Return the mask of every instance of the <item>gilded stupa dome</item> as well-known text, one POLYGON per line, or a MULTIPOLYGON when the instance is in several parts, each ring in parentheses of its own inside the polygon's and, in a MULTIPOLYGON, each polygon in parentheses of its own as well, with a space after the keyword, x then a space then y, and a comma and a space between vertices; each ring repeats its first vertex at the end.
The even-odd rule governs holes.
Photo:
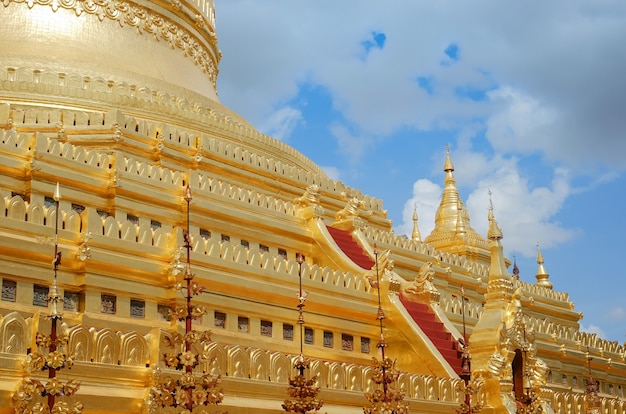
POLYGON ((86 84, 94 82, 104 91, 125 84, 133 86, 136 92, 148 89, 179 96, 184 89, 217 101, 216 82, 220 57, 214 26, 215 22, 213 0, 199 0, 164 2, 156 1, 92 0, 8 0, 0 10, 2 21, 0 44, 1 65, 9 69, 8 77, 16 77, 20 80, 49 83, 56 77, 57 83, 70 83, 75 87, 87 88, 86 84))

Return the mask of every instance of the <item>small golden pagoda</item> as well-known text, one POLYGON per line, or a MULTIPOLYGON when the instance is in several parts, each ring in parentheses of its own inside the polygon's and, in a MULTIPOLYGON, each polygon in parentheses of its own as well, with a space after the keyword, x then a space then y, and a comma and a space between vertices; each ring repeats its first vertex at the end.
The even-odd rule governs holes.
POLYGON ((219 102, 216 84, 220 58, 214 0, 139 1, 115 0, 4 0, 0 5, 0 193, 4 205, 0 220, 0 413, 15 413, 19 406, 27 361, 51 327, 49 300, 52 296, 63 315, 56 328, 63 334, 63 353, 74 361, 66 377, 80 384, 76 407, 86 414, 178 412, 280 413, 298 357, 306 354, 306 376, 327 414, 360 414, 376 390, 374 358, 381 338, 385 339, 385 359, 392 361, 394 386, 410 413, 454 413, 466 400, 467 357, 471 356, 471 378, 477 385, 470 405, 481 413, 584 413, 591 400, 594 408, 615 414, 626 414, 626 348, 580 330, 581 315, 565 292, 548 280, 542 253, 535 284, 522 281, 533 275, 510 276, 503 253, 503 236, 490 209, 487 239, 475 232, 456 185, 450 151, 445 151, 444 188, 433 232, 422 240, 417 224, 410 238, 395 235, 381 201, 331 179, 302 153, 260 132, 219 102), (177 404, 154 404, 156 388, 167 401, 159 374, 171 372, 175 358, 197 358, 185 378, 221 379, 215 398, 218 408, 181 397, 177 404), (302 296, 300 282, 306 285, 307 310, 300 337, 295 299, 302 296), (175 309, 189 309, 190 291, 193 297, 193 329, 175 309), (64 259, 50 271, 50 238, 64 259), (596 384, 591 397, 584 387, 590 366, 596 384), (57 182, 63 189, 63 198, 54 197, 57 182), (371 316, 384 313, 384 326, 371 316), (185 195, 194 194, 191 209, 185 195), (182 295, 176 288, 183 277, 182 295))

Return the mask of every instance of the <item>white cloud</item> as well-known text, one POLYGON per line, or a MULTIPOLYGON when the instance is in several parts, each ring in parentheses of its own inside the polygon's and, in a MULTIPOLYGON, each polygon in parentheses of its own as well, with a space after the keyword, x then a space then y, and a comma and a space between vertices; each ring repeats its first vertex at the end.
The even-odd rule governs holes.
POLYGON ((626 310, 623 306, 619 306, 614 308, 608 313, 608 316, 609 320, 616 322, 626 321, 626 310))
POLYGON ((528 1, 513 7, 494 0, 480 0, 476 3, 422 2, 399 0, 391 6, 374 0, 305 3, 282 0, 217 0, 217 28, 221 47, 224 52, 219 79, 220 94, 256 126, 270 115, 275 107, 295 97, 302 83, 313 82, 328 88, 335 109, 359 130, 375 137, 405 128, 421 130, 455 129, 477 119, 488 122, 489 137, 498 151, 535 151, 549 159, 570 164, 579 171, 593 174, 599 165, 609 164, 626 169, 626 118, 622 115, 626 102, 626 49, 618 47, 614 40, 626 38, 626 3, 620 0, 607 0, 595 3, 582 0, 528 1), (457 89, 467 87, 479 90, 494 89, 489 100, 479 102, 457 97, 457 89), (370 38, 373 31, 386 34, 384 49, 372 49, 364 61, 362 41, 370 38), (441 65, 445 49, 452 43, 458 44, 460 60, 448 65, 441 65), (416 79, 420 76, 432 77, 434 88, 432 95, 419 88, 416 79))
POLYGON ((321 166, 320 168, 324 171, 329 178, 336 181, 340 181, 341 179, 341 173, 339 168, 331 166, 321 166))
POLYGON ((303 119, 301 111, 289 106, 285 106, 273 112, 264 122, 259 125, 259 130, 266 134, 282 141, 284 141, 288 139, 293 131, 303 119))
POLYGON ((582 332, 586 332, 592 334, 596 334, 599 338, 606 339, 607 337, 605 333, 600 327, 593 324, 591 324, 585 327, 585 326, 581 324, 580 329, 582 332))
POLYGON ((337 139, 339 150, 348 160, 351 163, 356 163, 363 157, 364 153, 368 150, 371 143, 370 139, 361 135, 355 135, 344 125, 339 123, 335 123, 330 126, 330 130, 333 135, 337 139))
POLYGON ((413 186, 413 197, 405 202, 402 215, 403 219, 403 223, 397 227, 396 232, 399 234, 411 235, 413 230, 413 223, 412 219, 415 208, 418 215, 418 227, 423 241, 430 233, 434 227, 436 211, 441 199, 442 187, 426 179, 420 179, 415 182, 413 186))
POLYGON ((549 186, 534 187, 519 173, 515 160, 509 159, 491 160, 490 165, 499 164, 477 183, 467 200, 467 207, 472 218, 472 225, 481 235, 486 235, 488 226, 487 211, 489 204, 488 191, 492 192, 492 201, 496 218, 504 234, 503 244, 507 252, 519 252, 527 257, 533 257, 536 253, 536 241, 544 248, 552 247, 578 236, 578 230, 565 228, 555 221, 555 217, 571 193, 567 172, 559 169, 553 171, 553 177, 549 186))
MULTIPOLYGON (((497 108, 487 121, 487 128, 486 135, 495 149, 499 153, 509 153, 514 152, 529 153, 545 149, 551 143, 549 128, 556 122, 558 115, 557 111, 542 104, 535 99, 509 86, 502 86, 497 89, 488 93, 489 98, 497 108)), ((550 152, 554 151, 550 147, 550 152)))

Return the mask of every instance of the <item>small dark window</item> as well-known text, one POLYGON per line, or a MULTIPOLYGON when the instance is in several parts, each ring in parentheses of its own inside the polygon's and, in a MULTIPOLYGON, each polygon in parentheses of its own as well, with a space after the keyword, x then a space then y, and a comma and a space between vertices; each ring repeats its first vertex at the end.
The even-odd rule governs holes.
POLYGON ((260 325, 261 335, 271 337, 273 332, 273 325, 272 321, 262 320, 260 325))
POLYGON ((221 236, 221 240, 223 243, 226 242, 230 242, 230 237, 231 236, 227 235, 222 234, 221 236))
POLYGON ((370 352, 370 338, 364 337, 362 337, 361 340, 361 352, 364 353, 369 354, 370 352))
POLYGON ((112 295, 101 294, 101 313, 110 314, 115 314, 116 312, 116 296, 112 295))
POLYGON ((127 216, 127 220, 132 223, 136 225, 138 224, 139 220, 138 216, 133 215, 129 214, 127 216))
POLYGON ((44 206, 48 208, 56 205, 56 201, 52 197, 46 196, 44 199, 44 206))
POLYGON ((314 332, 312 328, 305 328, 305 335, 304 342, 307 344, 313 344, 314 342, 314 332))
POLYGON ((293 341, 294 335, 294 326, 290 324, 283 324, 283 339, 293 341))
POLYGON ((209 230, 205 229, 200 229, 200 236, 205 239, 210 239, 211 237, 211 232, 209 230))
POLYGON ((342 334, 342 350, 349 351, 353 351, 354 345, 353 335, 344 334, 342 334))
POLYGON ((278 255, 282 257, 283 259, 287 260, 287 251, 284 249, 278 249, 278 255))
POLYGON ((269 247, 265 245, 261 244, 259 246, 259 250, 261 253, 265 253, 269 252, 269 247))
POLYGON ((249 318, 240 316, 238 318, 238 331, 244 333, 248 333, 249 331, 249 318))
POLYGON ((151 229, 154 230, 160 229, 162 226, 160 222, 153 220, 151 220, 151 229))
POLYGON ((81 300, 81 294, 77 292, 64 291, 64 299, 63 306, 64 310, 73 312, 77 312, 80 310, 81 300))
POLYGON ((49 288, 46 286, 34 285, 33 290, 33 305, 36 306, 46 307, 48 303, 47 298, 48 298, 49 288))
POLYGON ((97 213, 101 218, 105 218, 109 217, 110 214, 106 211, 98 209, 97 208, 97 213))
POLYGON ((242 246, 247 249, 249 249, 249 242, 245 240, 241 240, 241 246, 242 246))
POLYGON ((217 327, 221 328, 225 328, 226 320, 226 314, 222 312, 216 311, 214 313, 214 326, 217 327))
POLYGON ((144 318, 145 316, 145 301, 139 300, 131 299, 130 304, 130 316, 134 318, 144 318))
POLYGON ((332 348, 333 346, 333 333, 329 331, 324 331, 324 347, 327 347, 332 348))
POLYGON ((1 297, 3 301, 6 301, 15 302, 16 298, 16 293, 17 285, 15 281, 14 281, 3 279, 2 284, 2 292, 1 297))

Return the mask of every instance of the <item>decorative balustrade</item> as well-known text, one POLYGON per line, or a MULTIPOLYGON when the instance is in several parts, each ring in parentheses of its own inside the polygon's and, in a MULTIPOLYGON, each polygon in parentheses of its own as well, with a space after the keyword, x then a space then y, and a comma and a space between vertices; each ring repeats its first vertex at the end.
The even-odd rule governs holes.
POLYGON ((451 253, 438 251, 430 244, 411 240, 402 236, 398 236, 393 233, 371 228, 365 228, 363 231, 365 237, 371 240, 372 244, 377 244, 380 248, 387 246, 430 257, 434 257, 440 260, 439 267, 453 266, 462 268, 481 278, 488 278, 489 270, 488 266, 468 261, 466 257, 451 253))
MULTIPOLYGON (((169 145, 187 152, 213 158, 218 157, 235 161, 248 169, 261 170, 280 175, 306 186, 314 184, 318 185, 321 191, 341 197, 346 194, 352 194, 356 191, 338 181, 331 180, 313 163, 293 148, 229 117, 210 110, 211 125, 216 129, 225 132, 235 132, 250 140, 253 146, 247 148, 223 138, 218 138, 202 132, 174 128, 155 122, 137 119, 115 110, 105 113, 52 109, 43 107, 39 108, 24 108, 17 106, 6 112, 7 120, 11 112, 14 127, 19 128, 23 126, 61 129, 66 127, 68 136, 72 134, 71 127, 88 127, 88 130, 81 129, 80 136, 87 136, 91 133, 101 134, 104 129, 119 128, 119 133, 132 136, 136 135, 145 139, 155 139, 159 130, 159 137, 169 145), (260 152, 255 152, 254 146, 265 149, 270 148, 278 152, 285 153, 300 164, 306 166, 307 170, 267 156, 260 152)), ((52 139, 41 137, 38 141, 38 151, 45 145, 47 153, 65 156, 77 151, 81 160, 87 159, 89 164, 104 166, 108 165, 106 152, 91 151, 52 139)), ((109 93, 124 91, 138 99, 150 100, 155 98, 155 93, 145 88, 138 88, 106 81, 106 88, 104 79, 91 78, 84 86, 83 93, 87 93, 96 85, 101 85, 107 91, 98 91, 109 93)), ((365 209, 385 216, 382 201, 358 192, 365 209)), ((183 101, 177 101, 176 108, 189 106, 183 101)), ((159 101, 174 99, 168 95, 163 95, 159 101)), ((0 81, 4 78, 0 67, 0 81)), ((207 124, 207 120, 202 118, 198 120, 207 124)), ((68 76, 64 76, 64 85, 68 76)))

